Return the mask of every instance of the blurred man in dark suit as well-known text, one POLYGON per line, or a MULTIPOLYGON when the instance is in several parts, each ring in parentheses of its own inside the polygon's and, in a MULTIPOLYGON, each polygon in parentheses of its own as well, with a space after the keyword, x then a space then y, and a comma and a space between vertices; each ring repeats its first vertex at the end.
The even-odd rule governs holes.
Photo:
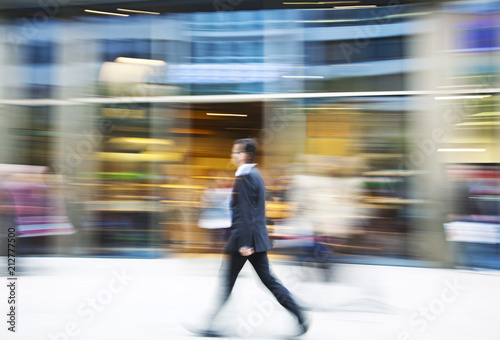
MULTIPOLYGON (((231 234, 225 247, 225 251, 229 256, 229 265, 224 274, 224 287, 221 301, 212 317, 211 323, 229 298, 239 273, 247 260, 251 263, 263 284, 271 291, 281 305, 293 314, 297 319, 299 327, 299 335, 304 334, 308 329, 308 322, 301 308, 296 302, 289 292, 273 275, 270 270, 267 252, 271 247, 266 226, 265 199, 265 188, 264 183, 259 173, 255 168, 256 164, 252 163, 256 154, 256 146, 253 139, 240 139, 235 141, 232 150, 232 163, 238 167, 230 205, 232 216, 231 234)), ((210 328, 203 333, 209 336, 218 335, 210 328)))

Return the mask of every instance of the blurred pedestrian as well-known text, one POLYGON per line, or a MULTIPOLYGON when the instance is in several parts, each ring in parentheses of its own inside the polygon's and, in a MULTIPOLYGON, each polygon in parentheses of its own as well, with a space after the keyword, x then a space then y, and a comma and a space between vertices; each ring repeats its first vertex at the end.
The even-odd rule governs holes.
POLYGON ((207 230, 207 231, 210 236, 210 243, 214 250, 219 251, 227 240, 228 230, 231 225, 231 217, 229 204, 232 193, 232 184, 224 174, 220 173, 220 175, 215 175, 213 180, 206 189, 201 198, 201 210, 198 222, 199 227, 207 230))
POLYGON ((208 328, 199 332, 203 336, 218 336, 218 332, 212 328, 213 322, 229 298, 239 273, 247 260, 251 263, 263 284, 271 291, 281 305, 293 314, 297 319, 300 335, 307 332, 309 323, 302 309, 297 303, 290 293, 274 276, 270 271, 267 251, 271 249, 271 245, 266 226, 265 201, 265 190, 264 183, 259 173, 255 168, 256 163, 252 163, 256 154, 256 146, 253 139, 240 139, 235 141, 232 150, 232 162, 237 168, 230 206, 232 214, 231 234, 225 246, 225 251, 229 257, 229 264, 223 274, 224 283, 222 297, 210 319, 208 328))

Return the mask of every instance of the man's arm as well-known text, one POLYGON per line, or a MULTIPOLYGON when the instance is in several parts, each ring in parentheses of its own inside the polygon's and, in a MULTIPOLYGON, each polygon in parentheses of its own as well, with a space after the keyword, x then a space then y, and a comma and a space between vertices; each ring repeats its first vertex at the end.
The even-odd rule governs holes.
POLYGON ((251 201, 252 187, 249 177, 246 176, 240 180, 238 194, 238 207, 240 218, 238 229, 239 236, 238 243, 238 247, 239 251, 242 256, 248 256, 254 253, 254 249, 252 247, 253 230, 255 222, 254 213, 254 208, 251 201))

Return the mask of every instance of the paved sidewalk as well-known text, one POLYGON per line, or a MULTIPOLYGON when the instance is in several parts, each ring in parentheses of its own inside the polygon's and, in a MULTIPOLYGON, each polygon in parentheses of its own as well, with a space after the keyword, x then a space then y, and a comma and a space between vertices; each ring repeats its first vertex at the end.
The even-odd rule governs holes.
MULTIPOLYGON (((217 296, 218 276, 221 258, 124 259, 74 258, 26 258, 21 264, 23 271, 16 281, 15 333, 8 331, 10 282, 6 277, 0 277, 0 310, 1 320, 0 339, 42 340, 47 339, 113 340, 166 339, 197 339, 182 327, 182 323, 201 324, 217 296)), ((304 339, 392 340, 426 339, 481 340, 498 339, 500 332, 500 275, 496 272, 475 272, 454 270, 344 264, 337 265, 334 282, 325 283, 321 281, 318 269, 293 266, 284 261, 270 261, 274 272, 301 302, 310 308, 311 327, 304 339)), ((247 263, 235 287, 232 298, 219 319, 218 327, 226 331, 230 338, 268 339, 287 339, 294 333, 295 321, 258 282, 251 266, 247 263)))

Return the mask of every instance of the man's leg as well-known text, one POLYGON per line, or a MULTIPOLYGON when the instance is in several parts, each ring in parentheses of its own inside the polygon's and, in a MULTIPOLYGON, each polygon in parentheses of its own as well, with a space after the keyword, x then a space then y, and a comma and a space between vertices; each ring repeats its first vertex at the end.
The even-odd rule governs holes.
POLYGON ((267 252, 259 252, 253 254, 248 258, 263 283, 273 294, 281 305, 296 316, 299 323, 302 324, 306 321, 305 317, 300 308, 288 290, 274 277, 270 271, 268 258, 267 256, 267 252))
POLYGON ((234 286, 236 280, 247 259, 247 257, 242 256, 238 253, 231 253, 229 256, 229 266, 228 266, 222 270, 223 285, 221 298, 212 315, 209 321, 209 326, 211 326, 214 320, 218 314, 229 298, 234 286))

